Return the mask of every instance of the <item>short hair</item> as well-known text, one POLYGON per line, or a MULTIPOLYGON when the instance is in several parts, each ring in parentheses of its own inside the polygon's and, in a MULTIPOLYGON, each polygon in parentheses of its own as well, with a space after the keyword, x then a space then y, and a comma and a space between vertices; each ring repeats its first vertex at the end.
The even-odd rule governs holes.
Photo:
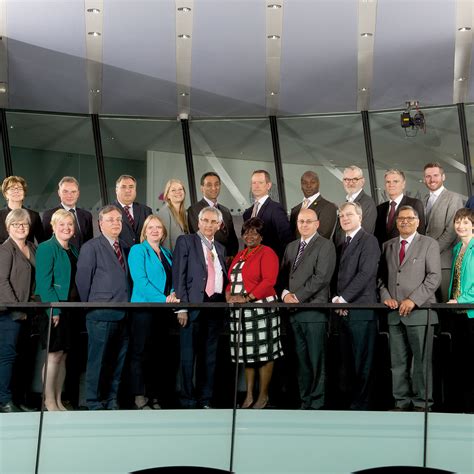
POLYGON ((26 196, 27 190, 27 185, 26 181, 23 177, 17 176, 9 176, 4 179, 2 185, 2 192, 5 198, 6 198, 6 193, 9 188, 14 185, 17 184, 21 185, 23 188, 25 196, 26 196))
POLYGON ((254 229, 259 235, 263 237, 263 232, 264 224, 263 220, 257 217, 253 217, 243 223, 241 230, 241 234, 242 236, 248 231, 252 229, 254 229))
POLYGON ((146 234, 147 228, 151 221, 155 220, 159 221, 163 228, 162 237, 160 241, 160 245, 167 237, 167 230, 165 224, 161 218, 158 215, 152 214, 145 219, 142 230, 140 236, 140 242, 142 242, 147 239, 146 238, 146 234))
POLYGON ((11 210, 8 214, 5 220, 5 226, 8 232, 8 230, 11 224, 20 221, 27 221, 30 226, 31 224, 31 219, 29 214, 27 210, 23 208, 19 208, 17 209, 11 210))
POLYGON ((252 176, 256 174, 264 174, 265 176, 265 180, 267 183, 271 183, 272 182, 271 179, 269 172, 265 170, 260 169, 258 170, 253 171, 252 176))
POLYGON ((212 206, 209 206, 202 208, 198 215, 198 219, 200 220, 204 214, 204 213, 209 212, 211 212, 215 214, 217 218, 217 220, 220 224, 223 220, 223 217, 222 212, 217 208, 212 206))
POLYGON ((393 169, 388 169, 384 174, 384 179, 390 174, 396 174, 402 177, 403 180, 406 181, 405 173, 402 171, 398 169, 392 168, 393 169))
POLYGON ((465 218, 469 219, 474 226, 474 212, 472 209, 466 208, 459 208, 461 209, 457 210, 454 216, 453 222, 455 222, 461 220, 465 218))
POLYGON ((74 177, 70 176, 65 176, 59 181, 58 185, 58 189, 60 189, 61 186, 66 183, 70 183, 75 184, 79 189, 79 184, 78 180, 74 177))
POLYGON ((364 177, 363 172, 363 170, 359 167, 355 165, 350 165, 344 169, 343 174, 347 171, 356 171, 362 178, 364 177))
POLYGON ((109 213, 116 211, 122 214, 120 209, 117 206, 113 205, 105 205, 107 206, 103 206, 100 210, 98 216, 99 221, 102 221, 104 216, 109 213))
POLYGON ((317 173, 311 170, 306 170, 302 175, 300 179, 301 179, 302 181, 303 177, 308 176, 315 179, 319 184, 319 177, 317 173))
POLYGON ((51 218, 51 227, 54 227, 59 221, 67 219, 71 219, 75 227, 76 223, 75 218, 71 212, 64 209, 58 209, 58 210, 54 212, 51 218))
POLYGON ((339 206, 338 211, 341 212, 345 210, 346 208, 350 206, 353 207, 357 215, 361 216, 362 217, 363 216, 363 212, 362 208, 360 204, 356 202, 344 202, 339 206))
POLYGON ((201 177, 200 184, 202 187, 204 184, 205 179, 208 177, 217 177, 220 183, 221 181, 220 176, 215 172, 212 171, 204 173, 201 177))
POLYGON ((116 186, 117 187, 121 181, 125 179, 129 179, 133 180, 136 185, 137 181, 133 176, 125 174, 123 174, 118 177, 115 184, 116 186))
POLYGON ((317 214, 316 210, 309 208, 301 208, 298 214, 298 215, 305 211, 310 211, 314 213, 316 217, 317 220, 319 220, 318 213, 317 214))
POLYGON ((403 205, 398 208, 396 213, 397 217, 398 215, 401 211, 408 210, 412 211, 414 213, 415 217, 419 219, 419 215, 417 211, 414 207, 407 205, 403 205))
POLYGON ((436 168, 436 167, 440 169, 441 173, 444 174, 445 172, 445 171, 442 165, 438 162, 436 162, 426 163, 423 169, 423 171, 424 171, 429 168, 436 168))

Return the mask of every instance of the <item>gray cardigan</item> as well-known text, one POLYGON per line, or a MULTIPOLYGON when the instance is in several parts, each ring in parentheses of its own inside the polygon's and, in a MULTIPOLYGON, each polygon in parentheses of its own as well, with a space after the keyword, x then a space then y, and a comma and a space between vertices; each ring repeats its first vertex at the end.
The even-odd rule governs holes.
POLYGON ((167 237, 162 245, 172 251, 173 251, 176 244, 176 240, 180 235, 184 235, 185 233, 182 228, 179 224, 175 219, 171 212, 168 205, 166 204, 158 211, 158 215, 163 221, 166 227, 167 233, 167 237))

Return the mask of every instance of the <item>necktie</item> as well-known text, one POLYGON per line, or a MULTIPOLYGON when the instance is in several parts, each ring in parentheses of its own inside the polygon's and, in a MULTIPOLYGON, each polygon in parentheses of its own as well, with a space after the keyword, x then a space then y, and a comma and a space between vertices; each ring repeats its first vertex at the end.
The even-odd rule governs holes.
POLYGON ((341 255, 343 254, 349 245, 352 239, 352 237, 351 236, 347 236, 342 248, 341 255))
POLYGON ((302 240, 299 246, 299 249, 294 263, 293 267, 294 269, 297 265, 302 256, 302 255, 307 244, 306 242, 302 240))
POLYGON ((68 211, 70 211, 74 217, 75 222, 76 226, 76 230, 75 234, 80 234, 81 232, 80 226, 79 223, 76 212, 74 208, 72 208, 68 211))
POLYGON ((124 212, 128 220, 133 227, 135 223, 133 216, 132 218, 132 216, 130 212, 130 206, 127 205, 123 207, 124 212))
POLYGON ((124 271, 125 269, 125 265, 122 252, 121 251, 119 243, 116 240, 113 245, 114 250, 121 266, 124 271))
POLYGON ((207 279, 205 291, 208 297, 211 297, 215 292, 215 276, 214 257, 210 249, 206 247, 207 271, 207 279))
POLYGON ((427 202, 426 209, 426 213, 425 211, 426 216, 426 220, 428 220, 432 208, 436 199, 435 195, 432 193, 430 193, 430 196, 427 202))
POLYGON ((259 206, 259 201, 256 201, 253 206, 252 214, 251 215, 252 218, 257 217, 259 206))
POLYGON ((387 224, 386 226, 387 232, 390 232, 392 230, 394 221, 396 205, 396 203, 395 201, 391 201, 390 204, 390 208, 387 220, 387 224))
POLYGON ((407 242, 406 240, 402 240, 399 254, 399 261, 400 265, 401 265, 405 257, 405 250, 407 242))
POLYGON ((309 201, 310 202, 308 198, 306 198, 303 200, 302 209, 307 209, 309 205, 309 201))

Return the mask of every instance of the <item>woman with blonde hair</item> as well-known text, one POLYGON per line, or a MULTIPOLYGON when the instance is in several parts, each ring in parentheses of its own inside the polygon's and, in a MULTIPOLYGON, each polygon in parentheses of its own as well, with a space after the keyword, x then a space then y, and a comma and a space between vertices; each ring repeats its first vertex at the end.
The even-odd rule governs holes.
POLYGON ((183 182, 178 179, 170 179, 166 184, 164 192, 164 198, 165 204, 159 211, 158 216, 163 220, 167 230, 167 236, 165 242, 167 248, 173 251, 177 238, 181 235, 190 233, 189 232, 185 207, 185 201, 186 193, 183 182))

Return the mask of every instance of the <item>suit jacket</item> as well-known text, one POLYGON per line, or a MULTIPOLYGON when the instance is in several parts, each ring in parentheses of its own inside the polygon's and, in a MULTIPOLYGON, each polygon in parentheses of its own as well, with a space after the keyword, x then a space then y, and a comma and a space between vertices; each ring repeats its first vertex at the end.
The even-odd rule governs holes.
MULTIPOLYGON (((375 203, 371 196, 367 195, 362 189, 354 202, 357 202, 362 208, 363 213, 362 220, 362 226, 365 231, 370 234, 374 233, 377 216, 377 211, 375 203)), ((345 233, 340 226, 339 220, 337 220, 335 233, 334 236, 334 240, 336 245, 336 249, 340 245, 344 243, 345 239, 345 233)))
MULTIPOLYGON (((332 237, 335 228, 337 217, 337 208, 335 204, 325 199, 320 194, 317 199, 308 207, 317 213, 320 224, 317 232, 323 237, 329 239, 332 237)), ((297 229, 297 218, 302 206, 302 202, 296 206, 292 208, 290 218, 290 226, 292 234, 295 238, 299 238, 299 233, 297 229)))
MULTIPOLYGON (((71 238, 70 243, 78 249, 87 241, 93 238, 93 231, 92 214, 87 210, 76 207, 76 216, 80 229, 76 229, 75 235, 71 238)), ((51 217, 58 209, 65 209, 61 205, 43 212, 42 222, 45 239, 49 239, 52 237, 53 233, 51 225, 51 217)))
MULTIPOLYGON (((81 249, 77 265, 76 284, 82 302, 128 302, 130 293, 129 273, 127 259, 128 248, 120 241, 121 250, 124 258, 125 272, 122 268, 113 248, 105 236, 101 235, 85 243, 81 249)), ((90 319, 102 321, 116 321, 125 317, 126 311, 121 309, 108 309, 106 310, 92 310, 87 314, 90 319)))
POLYGON ((122 221, 122 230, 120 236, 119 236, 124 245, 129 248, 135 244, 140 242, 140 236, 143 226, 145 220, 152 212, 151 208, 145 205, 135 202, 134 202, 132 206, 134 222, 134 225, 131 224, 119 202, 116 199, 112 204, 116 206, 121 211, 123 220, 122 221))
MULTIPOLYGON (((457 299, 458 303, 469 304, 474 303, 474 237, 469 243, 463 258, 461 268, 460 280, 461 294, 457 299)), ((453 248, 453 262, 449 290, 450 298, 453 298, 452 291, 455 263, 462 246, 462 242, 460 242, 453 248)), ((474 310, 467 310, 468 318, 474 318, 474 310)))
MULTIPOLYGON (((436 303, 435 293, 441 282, 441 270, 439 246, 434 239, 416 233, 414 238, 407 250, 402 264, 399 263, 400 241, 399 237, 389 240, 383 244, 379 284, 381 301, 392 298, 399 302, 408 298, 418 306, 429 303, 436 303)), ((388 323, 393 325, 401 322, 407 325, 427 325, 427 312, 414 310, 406 317, 400 317, 398 311, 393 311, 389 313, 388 323)), ((434 311, 431 318, 431 324, 437 324, 438 318, 434 311)))
MULTIPOLYGON (((178 237, 173 254, 173 265, 172 269, 173 281, 173 285, 177 297, 184 303, 199 303, 204 301, 205 290, 207 281, 207 267, 200 237, 196 234, 188 234, 178 237)), ((225 258, 226 258, 224 246, 218 242, 214 241, 215 248, 224 274, 224 279, 223 292, 227 284, 225 258)))
MULTIPOLYGON (((37 212, 23 207, 23 209, 27 209, 31 222, 29 233, 27 239, 30 242, 34 243, 35 239, 38 244, 44 241, 45 238, 40 216, 37 212)), ((0 210, 0 244, 6 241, 9 237, 5 224, 5 220, 11 209, 6 207, 0 210)))
POLYGON ((6 303, 29 302, 34 290, 34 281, 32 281, 32 271, 35 267, 35 263, 36 245, 27 241, 30 253, 30 260, 28 260, 12 239, 7 239, 0 247, 0 301, 6 303))
MULTIPOLYGON (((69 258, 66 252, 53 235, 50 239, 40 244, 37 249, 36 254, 36 293, 40 298, 42 302, 51 302, 68 301, 68 297, 71 283, 71 266, 69 258)), ((72 244, 70 248, 77 259, 78 251, 72 244)), ((52 314, 60 314, 60 309, 54 309, 52 314)), ((74 275, 72 275, 72 281, 74 281, 74 275)))
MULTIPOLYGON (((337 250, 337 266, 336 293, 349 303, 363 303, 372 304, 377 303, 377 273, 381 252, 376 238, 371 234, 367 233, 364 229, 360 229, 352 239, 350 243, 343 252, 344 245, 339 246, 337 250)), ((371 320, 376 319, 376 315, 374 311, 359 310, 351 312, 351 319, 356 320, 371 320)))
POLYGON ((466 206, 464 207, 474 210, 474 196, 471 196, 466 203, 466 206))
POLYGON ((165 224, 167 231, 167 237, 164 243, 165 247, 172 251, 174 250, 177 240, 179 236, 184 235, 184 231, 175 219, 170 210, 169 205, 165 204, 158 213, 158 216, 162 219, 165 224))
MULTIPOLYGON (((433 238, 438 242, 441 255, 441 267, 444 269, 451 268, 452 258, 452 250, 457 240, 457 235, 454 229, 453 221, 456 211, 464 206, 461 195, 444 189, 435 202, 427 218, 426 235, 433 238)), ((425 209, 429 198, 428 194, 423 201, 425 209)))
MULTIPOLYGON (((288 244, 284 254, 280 270, 279 289, 293 292, 301 303, 327 303, 329 299, 329 289, 336 262, 336 251, 332 242, 316 233, 306 247, 296 267, 294 265, 300 245, 301 239, 296 240, 288 244)), ((304 310, 298 319, 302 322, 324 322, 328 319, 325 311, 310 311, 304 310)))
MULTIPOLYGON (((166 296, 165 291, 167 280, 167 276, 163 265, 155 252, 146 239, 144 242, 134 245, 130 250, 128 258, 130 272, 133 282, 133 289, 131 302, 166 302, 166 296)), ((171 267, 172 261, 172 256, 170 251, 164 247, 160 246, 162 258, 166 258, 171 267)))
MULTIPOLYGON (((220 229, 216 232, 215 239, 225 247, 227 256, 234 256, 237 254, 239 247, 239 242, 234 227, 232 216, 228 208, 218 203, 217 208, 222 212, 223 218, 223 223, 220 229)), ((209 206, 206 200, 203 199, 188 208, 187 212, 188 224, 190 233, 196 233, 198 230, 198 216, 200 211, 204 208, 209 206)))
MULTIPOLYGON (((262 244, 271 247, 281 260, 282 257, 287 244, 292 240, 292 235, 288 219, 286 212, 279 202, 274 201, 269 197, 260 208, 257 215, 264 223, 262 244)), ((254 206, 249 207, 251 208, 246 209, 243 215, 244 221, 250 220, 254 206)))
MULTIPOLYGON (((390 204, 390 200, 389 200, 377 206, 377 217, 374 235, 376 236, 380 246, 389 239, 399 236, 399 232, 397 228, 395 219, 393 220, 393 224, 391 228, 387 230, 387 220, 390 204)), ((397 210, 402 206, 408 205, 414 208, 418 213, 420 222, 417 231, 421 234, 425 235, 425 216, 423 203, 418 199, 404 195, 397 209, 397 210)))

